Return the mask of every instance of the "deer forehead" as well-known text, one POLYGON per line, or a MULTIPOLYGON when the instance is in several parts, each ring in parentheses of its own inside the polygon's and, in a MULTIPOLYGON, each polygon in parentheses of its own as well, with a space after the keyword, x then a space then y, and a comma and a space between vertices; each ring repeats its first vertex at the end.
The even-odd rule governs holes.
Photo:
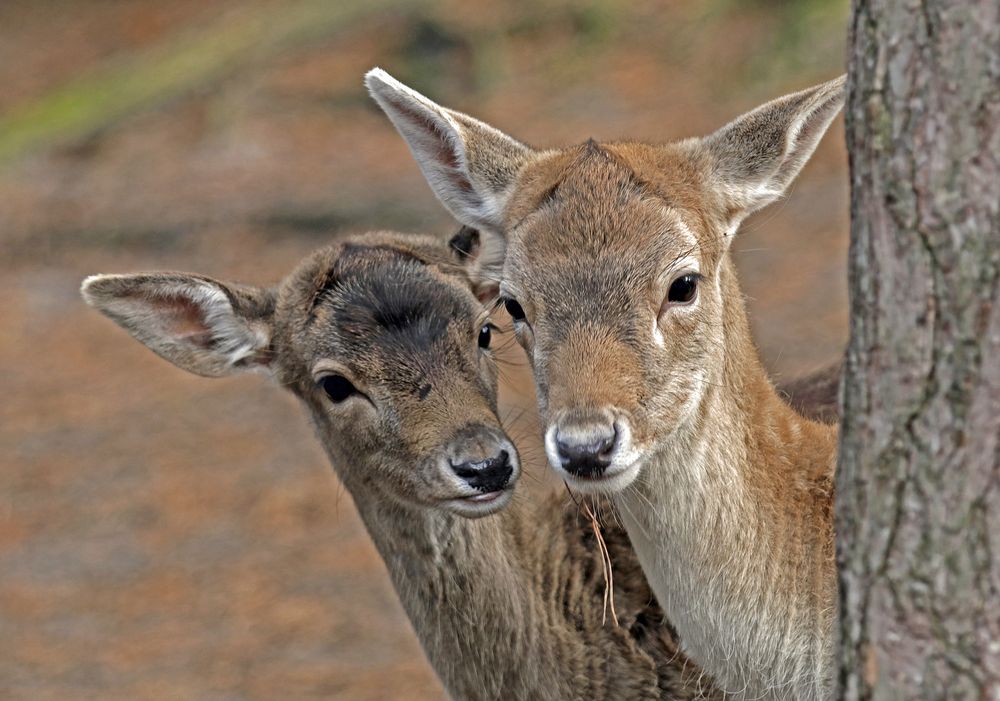
POLYGON ((301 360, 305 373, 323 359, 334 359, 364 379, 386 385, 390 390, 394 384, 410 384, 442 373, 466 371, 464 359, 475 346, 474 332, 481 310, 472 293, 438 270, 404 254, 396 255, 383 250, 357 248, 343 252, 336 259, 321 255, 310 266, 293 276, 286 304, 293 308, 295 319, 290 336, 292 351, 301 360))
POLYGON ((611 148, 593 144, 571 158, 565 153, 544 158, 527 169, 511 199, 509 239, 504 279, 509 286, 531 285, 534 280, 581 267, 616 269, 633 285, 656 277, 682 258, 698 260, 705 251, 713 252, 712 237, 701 211, 689 208, 694 186, 690 167, 675 169, 675 177, 651 170, 663 164, 650 165, 637 158, 625 158, 611 148))
POLYGON ((622 208, 633 211, 626 221, 585 216, 586 208, 572 202, 551 206, 549 211, 540 211, 535 219, 523 225, 511 236, 503 276, 503 291, 534 305, 542 305, 553 310, 565 304, 583 301, 603 305, 603 312, 622 311, 635 305, 659 307, 664 288, 674 276, 709 269, 711 261, 702 261, 705 248, 683 214, 662 201, 644 197, 636 199, 622 208), (564 208, 575 210, 567 216, 564 208))

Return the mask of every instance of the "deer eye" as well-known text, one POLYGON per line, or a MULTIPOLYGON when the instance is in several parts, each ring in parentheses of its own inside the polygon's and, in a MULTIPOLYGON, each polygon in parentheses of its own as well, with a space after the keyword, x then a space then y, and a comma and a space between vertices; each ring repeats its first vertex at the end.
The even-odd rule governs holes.
POLYGON ((478 338, 478 346, 483 349, 488 349, 490 346, 492 338, 492 324, 486 324, 481 327, 478 338))
POLYGON ((684 275, 676 279, 671 285, 668 291, 667 301, 672 304, 683 305, 691 302, 696 298, 699 275, 694 273, 684 275))
POLYGON ((324 377, 320 380, 321 387, 333 403, 341 403, 357 392, 357 390, 351 382, 341 375, 332 374, 324 377))
POLYGON ((507 312, 514 321, 524 321, 526 318, 524 311, 520 304, 512 298, 504 298, 504 305, 507 312))

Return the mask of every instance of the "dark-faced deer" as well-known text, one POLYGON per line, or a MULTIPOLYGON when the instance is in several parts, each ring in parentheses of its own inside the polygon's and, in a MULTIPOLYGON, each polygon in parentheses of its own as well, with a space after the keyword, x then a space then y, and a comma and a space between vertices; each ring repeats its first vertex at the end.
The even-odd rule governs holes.
POLYGON ((406 140, 434 192, 457 219, 482 230, 486 240, 477 275, 500 282, 500 292, 534 370, 549 463, 576 491, 612 494, 646 573, 687 652, 729 692, 743 698, 820 698, 829 695, 836 594, 832 508, 837 429, 805 419, 778 396, 757 356, 729 248, 742 219, 779 197, 802 168, 843 103, 843 77, 767 103, 708 136, 659 145, 623 142, 538 151, 471 117, 439 106, 376 68, 366 78, 371 93, 406 140))
POLYGON ((469 259, 435 238, 382 234, 355 238, 318 251, 274 288, 250 287, 187 274, 157 273, 94 276, 82 285, 85 299, 162 357, 188 371, 212 377, 254 370, 270 375, 304 402, 337 474, 351 494, 426 653, 448 691, 457 699, 691 699, 712 696, 709 683, 679 652, 621 528, 608 524, 602 532, 613 562, 614 599, 620 624, 604 623, 604 559, 595 539, 560 492, 535 502, 510 499, 520 472, 518 455, 497 418, 496 370, 491 348, 492 329, 487 312, 473 295, 464 265, 469 259))

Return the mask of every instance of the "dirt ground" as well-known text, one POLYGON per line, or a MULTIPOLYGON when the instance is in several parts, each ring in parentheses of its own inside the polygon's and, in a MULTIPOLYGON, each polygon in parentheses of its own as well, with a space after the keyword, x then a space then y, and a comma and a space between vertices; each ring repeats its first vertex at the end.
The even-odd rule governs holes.
MULTIPOLYGON (((546 145, 625 136, 658 140, 705 133, 764 100, 836 75, 841 69, 846 8, 814 2, 463 3, 382 2, 346 10, 314 2, 52 1, 0 4, 0 293, 5 301, 0 321, 0 697, 6 699, 437 699, 443 695, 391 590, 383 567, 295 401, 260 378, 198 379, 165 364, 79 301, 78 286, 86 274, 154 269, 186 270, 257 283, 278 280, 301 256, 338 235, 377 227, 445 233, 455 228, 424 183, 405 146, 360 88, 364 70, 379 64, 443 102, 480 116, 531 143, 546 145)), ((746 224, 735 247, 760 350, 775 373, 790 377, 836 357, 846 340, 847 179, 842 127, 837 123, 788 197, 746 224)), ((528 445, 537 442, 530 378, 514 348, 503 408, 528 410, 512 429, 528 445)))

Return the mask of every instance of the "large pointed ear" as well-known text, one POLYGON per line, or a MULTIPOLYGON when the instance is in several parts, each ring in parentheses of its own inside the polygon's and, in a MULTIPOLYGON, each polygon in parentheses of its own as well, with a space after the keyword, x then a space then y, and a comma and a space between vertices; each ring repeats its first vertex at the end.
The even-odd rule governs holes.
POLYGON ((129 275, 98 275, 87 278, 82 284, 81 293, 86 302, 103 313, 160 356, 183 369, 202 376, 218 377, 249 370, 266 370, 270 362, 269 350, 275 297, 270 291, 223 283, 200 276, 170 273, 141 273, 129 275))
POLYGON ((365 83, 370 93, 406 141, 420 168, 437 197, 458 221, 475 229, 502 235, 502 215, 516 175, 533 153, 530 148, 496 129, 467 115, 444 108, 398 81, 381 69, 375 67, 365 75, 365 83))
POLYGON ((823 84, 773 100, 740 117, 700 142, 709 152, 713 164, 709 184, 721 194, 726 210, 725 214, 733 231, 744 217, 770 203, 782 195, 813 153, 820 140, 843 105, 845 75, 823 84))

